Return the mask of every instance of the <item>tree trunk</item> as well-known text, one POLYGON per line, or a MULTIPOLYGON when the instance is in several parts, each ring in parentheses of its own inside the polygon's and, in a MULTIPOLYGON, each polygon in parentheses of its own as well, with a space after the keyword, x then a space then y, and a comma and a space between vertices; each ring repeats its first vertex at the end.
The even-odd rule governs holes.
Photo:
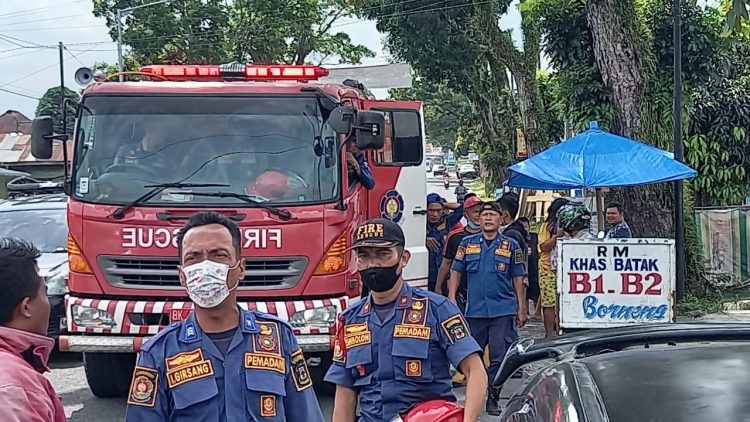
POLYGON ((548 140, 542 139, 542 132, 540 126, 539 112, 540 108, 538 90, 535 71, 529 73, 525 68, 523 71, 514 74, 518 90, 519 103, 524 129, 524 138, 526 142, 527 153, 530 156, 541 151, 548 140))
POLYGON ((644 87, 643 73, 644 69, 643 61, 644 47, 639 41, 643 35, 638 30, 634 0, 589 0, 587 6, 587 20, 592 34, 595 58, 604 83, 612 94, 612 99, 616 113, 615 131, 629 138, 636 137, 640 128, 640 108, 643 97, 644 87))

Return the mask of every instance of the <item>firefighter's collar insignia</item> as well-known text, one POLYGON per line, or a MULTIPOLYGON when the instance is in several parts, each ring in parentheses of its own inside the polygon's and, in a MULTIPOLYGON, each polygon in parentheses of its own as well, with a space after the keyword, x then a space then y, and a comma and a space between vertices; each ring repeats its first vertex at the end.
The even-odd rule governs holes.
POLYGON ((243 313, 244 320, 243 323, 243 330, 247 332, 256 333, 260 330, 259 329, 256 323, 255 319, 251 313, 247 312, 248 313, 243 313))
POLYGON ((193 322, 192 318, 186 322, 183 327, 183 333, 182 337, 184 341, 189 342, 198 340, 198 330, 197 325, 193 322))
POLYGON ((362 307, 361 311, 361 315, 368 315, 370 312, 371 305, 370 298, 368 297, 364 299, 366 301, 365 302, 362 307))

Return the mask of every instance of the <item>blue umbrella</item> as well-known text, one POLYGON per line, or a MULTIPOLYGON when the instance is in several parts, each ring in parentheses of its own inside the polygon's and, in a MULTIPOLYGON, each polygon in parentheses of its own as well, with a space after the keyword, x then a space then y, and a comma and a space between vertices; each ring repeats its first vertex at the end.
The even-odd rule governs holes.
POLYGON ((507 185, 529 189, 554 190, 634 186, 667 182, 696 177, 698 173, 688 166, 674 159, 672 153, 653 147, 649 145, 600 130, 596 122, 591 122, 590 129, 582 133, 510 167, 510 176, 507 185))

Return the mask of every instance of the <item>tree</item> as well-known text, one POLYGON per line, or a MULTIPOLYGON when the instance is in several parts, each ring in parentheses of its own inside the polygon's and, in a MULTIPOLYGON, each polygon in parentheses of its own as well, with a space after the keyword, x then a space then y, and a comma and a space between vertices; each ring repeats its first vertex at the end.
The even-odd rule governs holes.
MULTIPOLYGON (((231 2, 220 0, 184 0, 137 9, 123 18, 123 42, 131 47, 134 59, 142 63, 224 63, 232 61, 264 63, 320 63, 333 58, 342 63, 360 63, 364 57, 374 57, 374 53, 362 45, 353 44, 347 34, 333 31, 334 24, 348 15, 341 0, 280 0, 271 2, 259 0, 239 0, 231 2)), ((94 0, 94 16, 105 17, 113 39, 117 39, 116 10, 134 6, 131 0, 94 0)))
POLYGON ((417 78, 411 88, 391 89, 388 94, 391 98, 403 100, 423 100, 425 127, 427 137, 431 143, 450 149, 454 149, 459 130, 465 125, 471 125, 475 117, 471 104, 466 96, 455 91, 445 85, 432 82, 423 78, 417 78))
MULTIPOLYGON (((66 130, 63 132, 63 116, 60 98, 60 88, 58 85, 47 90, 40 100, 35 112, 36 116, 52 116, 54 124, 53 126, 55 133, 66 133, 72 137, 76 116, 76 108, 75 103, 68 102, 66 113, 66 130)), ((80 99, 79 95, 71 89, 65 88, 64 92, 65 98, 78 102, 80 99)))

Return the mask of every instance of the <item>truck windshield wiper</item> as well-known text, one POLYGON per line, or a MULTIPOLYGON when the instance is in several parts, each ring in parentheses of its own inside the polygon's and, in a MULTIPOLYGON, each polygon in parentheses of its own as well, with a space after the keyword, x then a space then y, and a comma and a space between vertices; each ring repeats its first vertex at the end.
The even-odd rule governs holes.
POLYGON ((264 209, 286 221, 291 219, 292 215, 288 210, 270 205, 263 202, 256 197, 252 195, 241 194, 232 192, 224 192, 221 191, 217 192, 190 192, 191 195, 208 197, 231 198, 235 198, 264 209))
POLYGON ((209 187, 230 187, 226 184, 208 183, 188 183, 175 182, 171 183, 167 183, 147 185, 142 186, 145 188, 153 188, 141 196, 115 210, 110 216, 116 219, 122 219, 128 210, 152 198, 157 195, 165 189, 170 188, 181 189, 186 188, 209 187))

